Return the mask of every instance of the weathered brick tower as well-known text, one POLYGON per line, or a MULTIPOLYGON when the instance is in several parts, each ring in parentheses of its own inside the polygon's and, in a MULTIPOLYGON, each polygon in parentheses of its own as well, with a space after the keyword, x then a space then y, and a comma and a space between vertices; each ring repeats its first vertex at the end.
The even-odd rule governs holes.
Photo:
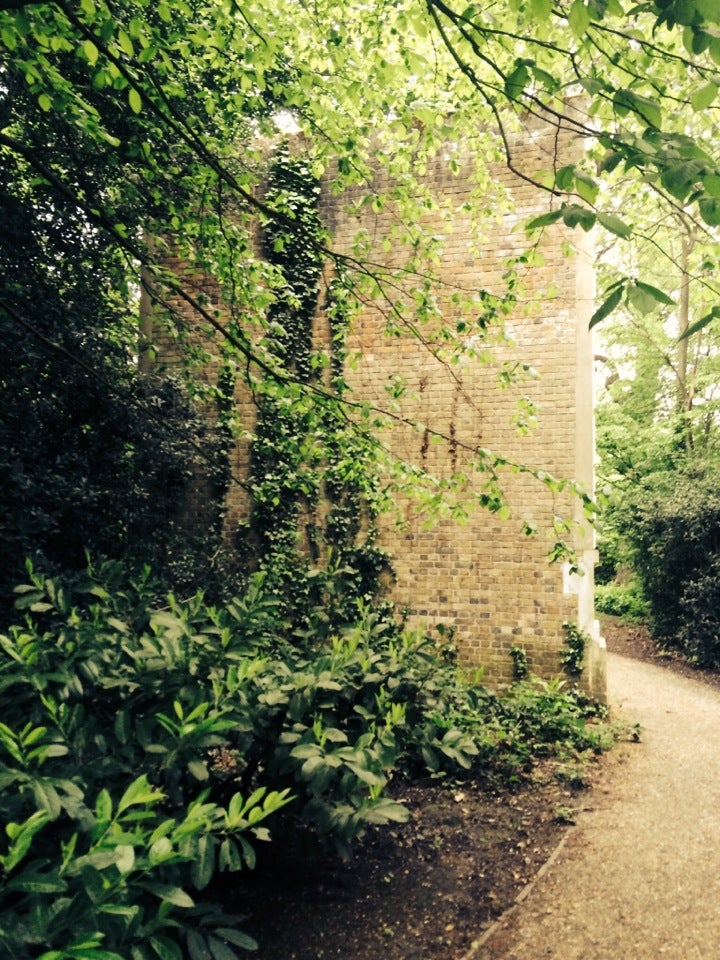
MULTIPOLYGON (((592 493, 594 448, 592 335, 588 328, 595 293, 591 245, 586 234, 552 226, 540 238, 535 261, 523 279, 526 285, 508 325, 511 341, 490 346, 491 363, 468 360, 452 365, 442 365, 420 340, 384 337, 382 307, 367 306, 348 344, 361 358, 349 379, 359 395, 382 406, 387 384, 395 377, 403 377, 414 400, 403 405, 403 416, 444 434, 450 441, 436 444, 425 431, 397 425, 385 438, 399 457, 422 466, 440 480, 468 467, 468 448, 482 447, 557 477, 572 478, 592 493), (532 365, 538 376, 499 389, 498 368, 503 362, 532 365), (517 412, 526 396, 538 407, 537 425, 525 435, 518 431, 517 412)), ((559 672, 559 652, 565 648, 565 621, 578 626, 589 635, 582 681, 587 690, 599 700, 605 697, 604 645, 594 620, 593 593, 594 538, 578 504, 568 493, 553 493, 534 477, 505 470, 501 479, 513 516, 506 520, 482 508, 471 512, 465 522, 443 519, 426 529, 426 517, 409 502, 405 508, 406 528, 387 527, 385 534, 397 574, 396 599, 410 610, 412 621, 454 626, 463 658, 483 665, 488 681, 506 681, 512 673, 511 648, 524 649, 534 672, 551 677, 559 672), (568 564, 548 562, 555 516, 576 520, 569 536, 584 573, 570 574, 568 564), (529 538, 522 533, 523 519, 534 525, 539 533, 529 538)), ((458 289, 502 290, 506 259, 529 246, 523 223, 550 208, 553 200, 500 162, 491 170, 493 181, 512 197, 512 210, 498 217, 490 234, 473 249, 474 228, 467 205, 473 189, 471 147, 456 175, 442 156, 428 166, 425 182, 439 198, 451 199, 455 212, 452 235, 445 240, 439 271, 447 291, 447 312, 452 313, 451 294, 458 289)), ((581 157, 583 146, 572 132, 552 122, 529 121, 511 144, 516 168, 529 175, 558 168, 581 157)), ((359 224, 328 197, 325 205, 337 250, 349 249, 359 224)), ((375 240, 374 252, 391 229, 387 215, 365 212, 362 225, 375 240)), ((475 488, 482 488, 482 475, 475 477, 475 488)))
MULTIPOLYGON (((575 480, 591 493, 593 481, 593 347, 588 322, 593 310, 594 286, 591 245, 587 235, 554 225, 543 232, 524 276, 521 270, 518 303, 507 325, 508 339, 473 343, 486 362, 467 356, 456 363, 442 362, 422 339, 387 337, 382 304, 368 303, 354 323, 347 349, 359 359, 347 378, 360 398, 387 407, 387 385, 397 377, 406 381, 402 417, 416 426, 399 423, 383 438, 398 458, 420 465, 440 483, 463 470, 480 493, 485 479, 469 465, 478 447, 554 477, 575 480), (531 367, 537 374, 499 388, 498 373, 504 363, 509 370, 531 367), (525 432, 517 427, 529 400, 537 410, 537 423, 525 432), (447 439, 438 443, 419 424, 427 424, 447 439)), ((566 622, 588 634, 581 685, 601 701, 605 696, 604 642, 599 636, 593 610, 594 540, 577 499, 567 491, 552 490, 530 473, 501 470, 501 483, 512 514, 508 520, 478 506, 462 523, 448 517, 427 527, 427 517, 412 501, 396 501, 404 526, 388 517, 381 535, 398 574, 393 597, 410 612, 411 623, 451 626, 464 661, 482 666, 490 683, 508 681, 513 675, 513 647, 523 650, 533 671, 547 678, 561 673, 560 654, 566 648, 566 622), (571 573, 567 564, 548 561, 557 533, 558 517, 573 522, 564 536, 573 546, 583 573, 571 573), (522 532, 526 523, 538 529, 533 537, 522 532)), ((425 185, 453 209, 452 233, 444 239, 438 270, 448 297, 440 310, 452 317, 452 295, 459 290, 503 293, 508 259, 529 247, 524 222, 561 202, 524 179, 578 160, 583 148, 572 131, 555 122, 532 119, 515 134, 511 146, 516 174, 502 160, 489 168, 488 195, 485 235, 479 238, 470 202, 482 187, 474 178, 473 147, 471 143, 454 174, 441 154, 427 166, 425 185)), ((337 198, 328 187, 321 202, 321 217, 332 233, 334 250, 350 253, 359 228, 372 240, 373 259, 392 265, 398 253, 386 240, 391 234, 391 215, 366 205, 349 214, 347 194, 337 198)), ((225 520, 230 528, 248 517, 247 494, 239 487, 230 487, 225 520)), ((233 452, 233 473, 248 471, 248 444, 239 442, 233 452)), ((252 424, 252 398, 246 389, 236 395, 244 423, 252 424)), ((171 347, 160 343, 160 361, 171 359, 171 347)), ((474 149, 487 149, 486 140, 474 149)))

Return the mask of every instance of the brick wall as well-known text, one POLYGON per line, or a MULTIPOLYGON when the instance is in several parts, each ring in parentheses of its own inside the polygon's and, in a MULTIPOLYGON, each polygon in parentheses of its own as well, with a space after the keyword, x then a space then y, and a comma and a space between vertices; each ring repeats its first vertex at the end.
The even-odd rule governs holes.
MULTIPOLYGON (((478 446, 559 477, 578 479, 591 489, 593 472, 592 343, 587 328, 594 292, 589 245, 562 226, 545 230, 537 252, 542 257, 521 277, 528 285, 509 324, 513 342, 492 344, 490 364, 468 358, 455 365, 441 364, 418 339, 383 336, 383 305, 367 305, 355 326, 348 346, 358 354, 358 364, 348 377, 358 394, 381 407, 387 406, 387 386, 393 377, 405 378, 411 399, 402 400, 401 417, 427 425, 451 440, 434 443, 428 432, 396 424, 383 439, 397 457, 422 466, 441 481, 467 468, 473 490, 482 492, 483 476, 471 473, 469 450, 478 446), (539 376, 500 390, 497 373, 503 361, 531 364, 539 376), (517 401, 526 395, 538 406, 538 426, 525 436, 516 427, 517 401)), ((454 628, 464 661, 482 665, 489 681, 504 681, 512 677, 511 647, 524 648, 535 671, 547 677, 559 673, 559 652, 564 645, 563 621, 576 622, 592 636, 583 682, 598 698, 605 696, 602 646, 593 617, 592 594, 593 541, 591 532, 582 524, 568 536, 586 568, 584 577, 569 576, 561 563, 549 564, 554 515, 581 519, 569 494, 552 494, 534 477, 504 472, 501 479, 513 515, 506 521, 479 507, 462 523, 447 518, 425 528, 426 515, 411 501, 397 500, 404 527, 397 527, 394 517, 387 517, 382 535, 395 560, 397 601, 408 608, 415 625, 443 623, 454 628), (539 533, 531 538, 522 533, 523 519, 534 523, 539 533)), ((439 199, 453 204, 452 233, 444 239, 439 272, 449 294, 443 306, 448 317, 453 314, 450 291, 483 289, 502 294, 506 259, 529 246, 522 225, 532 215, 550 209, 551 198, 499 163, 491 168, 491 182, 500 210, 504 193, 511 195, 514 209, 497 218, 476 251, 469 242, 477 230, 464 206, 473 188, 474 154, 472 143, 455 175, 442 155, 428 164, 425 182, 439 199)), ((534 121, 514 137, 510 147, 523 172, 534 174, 577 159, 583 147, 569 131, 534 121)), ((366 206, 362 221, 343 213, 345 198, 336 201, 329 193, 326 199, 336 249, 349 251, 359 226, 373 238, 374 256, 391 229, 392 211, 371 214, 366 206)), ((385 262, 399 259, 395 248, 385 262)), ((380 181, 375 188, 382 193, 387 184, 380 181)))
MULTIPOLYGON (((513 341, 485 341, 468 331, 489 361, 465 357, 456 364, 440 362, 428 346, 414 337, 386 337, 383 304, 368 302, 354 324, 347 347, 358 359, 347 378, 359 396, 386 409, 391 379, 401 376, 408 385, 398 413, 402 420, 427 425, 428 430, 398 422, 382 438, 395 457, 421 466, 440 483, 459 471, 468 471, 467 498, 482 491, 483 477, 469 466, 477 446, 556 476, 577 479, 591 490, 593 472, 592 343, 587 326, 595 290, 588 239, 554 225, 539 239, 536 262, 519 277, 525 285, 508 327, 513 341), (538 376, 499 389, 498 373, 504 363, 530 364, 538 376), (518 401, 526 396, 538 406, 538 425, 525 436, 517 428, 518 401), (436 443, 430 431, 448 438, 436 443)), ((382 539, 392 555, 397 578, 393 594, 414 625, 443 624, 454 629, 463 661, 482 666, 490 683, 512 678, 511 647, 523 647, 534 671, 548 677, 560 673, 559 653, 564 645, 563 621, 576 622, 592 636, 582 683, 601 700, 605 691, 603 644, 595 624, 592 603, 593 539, 568 493, 553 494, 534 477, 505 470, 500 476, 512 517, 505 519, 478 507, 462 522, 442 518, 427 528, 427 514, 411 499, 396 495, 396 513, 383 519, 382 539), (586 571, 584 577, 570 576, 562 564, 548 563, 556 514, 580 521, 570 536, 586 571), (523 534, 523 521, 531 522, 539 532, 531 538, 523 534)), ((455 290, 503 292, 507 259, 529 246, 522 225, 531 215, 550 209, 552 198, 510 171, 502 161, 491 166, 483 188, 489 212, 478 227, 467 204, 477 187, 474 157, 487 149, 487 136, 479 134, 477 144, 470 143, 455 174, 441 154, 428 164, 424 183, 452 212, 438 270, 448 295, 439 304, 447 318, 458 312, 450 297, 455 290)), ((373 258, 396 267, 404 255, 395 242, 383 251, 383 242, 392 232, 392 209, 348 213, 348 194, 336 198, 327 183, 321 210, 337 251, 350 253, 360 228, 372 239, 373 258)), ((550 170, 578 157, 583 147, 568 130, 534 120, 514 135, 511 145, 515 161, 526 174, 550 170)), ((226 527, 230 533, 248 517, 248 501, 241 485, 232 485, 226 507, 226 527)), ((233 453, 232 472, 238 479, 248 475, 248 442, 240 439, 233 453)), ((252 429, 254 407, 249 392, 240 383, 237 398, 243 422, 252 429)), ((173 360, 173 343, 160 343, 159 360, 173 360)), ((431 216, 425 226, 445 233, 448 222, 433 224, 431 216)), ((389 186, 378 172, 377 192, 389 186)), ((422 334, 432 342, 432 326, 422 334)))

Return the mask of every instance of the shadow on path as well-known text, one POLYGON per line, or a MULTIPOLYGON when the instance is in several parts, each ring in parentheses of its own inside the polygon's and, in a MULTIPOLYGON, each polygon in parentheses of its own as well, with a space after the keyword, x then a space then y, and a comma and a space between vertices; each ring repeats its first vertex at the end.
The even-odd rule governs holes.
POLYGON ((720 691, 653 665, 610 654, 608 658, 608 684, 611 707, 625 720, 642 724, 642 742, 621 747, 618 756, 588 799, 588 806, 525 898, 465 959, 477 960, 651 960, 662 955, 677 960, 720 958, 720 691))

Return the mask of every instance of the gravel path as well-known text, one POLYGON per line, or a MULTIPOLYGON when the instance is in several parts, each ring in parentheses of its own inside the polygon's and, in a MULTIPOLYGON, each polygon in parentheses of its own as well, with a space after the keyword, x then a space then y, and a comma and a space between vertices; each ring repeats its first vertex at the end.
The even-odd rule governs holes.
POLYGON ((474 960, 653 960, 660 956, 678 960, 715 960, 720 957, 720 690, 649 664, 611 654, 608 658, 608 683, 611 704, 627 720, 643 725, 641 743, 624 745, 600 784, 590 793, 587 806, 555 855, 522 900, 464 959, 474 960))

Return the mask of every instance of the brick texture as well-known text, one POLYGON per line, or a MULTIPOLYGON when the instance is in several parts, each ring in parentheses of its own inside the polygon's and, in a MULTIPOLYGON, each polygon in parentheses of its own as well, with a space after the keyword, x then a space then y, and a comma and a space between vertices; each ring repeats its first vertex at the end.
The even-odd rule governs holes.
MULTIPOLYGON (((368 305, 356 324, 349 345, 360 357, 350 379, 359 395, 382 407, 387 405, 386 387, 394 377, 403 377, 414 399, 402 401, 402 417, 428 425, 451 440, 435 443, 428 432, 396 425, 384 439, 400 459, 419 464, 440 481, 467 468, 470 486, 481 493, 484 477, 468 468, 468 450, 479 446, 557 477, 579 479, 590 490, 592 482, 592 348, 587 327, 593 292, 590 258, 571 231, 554 226, 545 231, 538 245, 536 263, 526 272, 524 294, 508 326, 513 342, 492 344, 490 363, 469 359, 455 365, 442 364, 419 340, 385 337, 382 305, 368 305), (532 365, 538 377, 498 389, 498 371, 503 362, 532 365), (529 397, 538 409, 538 424, 527 436, 520 433, 515 422, 520 398, 529 397)), ((406 525, 398 530, 388 517, 383 536, 394 557, 397 580, 395 595, 417 625, 441 623, 454 628, 464 661, 482 666, 489 681, 507 681, 512 675, 511 647, 523 647, 534 671, 547 677, 559 673, 559 653, 564 647, 563 621, 578 623, 592 637, 583 682, 598 698, 605 695, 601 648, 592 612, 592 535, 582 523, 567 536, 584 564, 584 577, 569 577, 561 564, 548 563, 555 515, 581 520, 571 496, 549 492, 535 477, 503 471, 501 480, 513 516, 505 521, 483 509, 473 510, 464 523, 444 519, 425 530, 425 517, 411 501, 397 503, 406 525), (522 533, 523 519, 533 523, 539 534, 529 538, 522 533)), ((465 208, 473 187, 473 149, 468 150, 456 175, 441 155, 428 165, 425 182, 435 196, 454 205, 453 230, 443 243, 439 272, 447 291, 485 289, 502 295, 506 260, 529 246, 522 226, 528 217, 550 209, 551 198, 501 164, 491 167, 491 183, 499 198, 507 191, 514 206, 494 223, 490 235, 473 251, 474 226, 465 208)), ((571 131, 535 121, 519 132, 510 146, 524 173, 533 174, 579 159, 582 148, 571 131)), ((391 213, 365 213, 362 224, 343 214, 340 203, 329 198, 335 249, 350 251, 358 226, 363 226, 378 247, 391 230, 391 213)), ((443 312, 451 316, 454 308, 448 295, 443 312)))
MULTIPOLYGON (((538 241, 534 262, 520 275, 521 293, 508 325, 511 341, 485 339, 468 330, 487 361, 466 357, 456 364, 443 362, 418 338, 385 335, 386 313, 380 301, 368 302, 354 322, 347 347, 356 360, 347 377, 357 395, 383 409, 388 407, 387 388, 394 378, 402 377, 408 386, 399 408, 400 418, 429 428, 397 423, 382 438, 396 458, 419 465, 441 483, 460 471, 467 471, 467 499, 482 491, 484 476, 471 469, 472 451, 479 447, 558 477, 578 479, 590 490, 593 470, 592 345, 587 326, 595 290, 586 239, 554 225, 538 241), (529 364, 538 374, 500 389, 497 380, 503 364, 529 364), (518 404, 525 396, 537 406, 537 425, 525 435, 517 428, 518 404), (430 431, 447 438, 436 441, 430 431)), ((396 575, 393 598, 408 610, 413 626, 442 624, 453 629, 463 662, 481 666, 492 684, 512 679, 512 647, 524 648, 533 671, 547 677, 560 673, 559 653, 564 647, 563 621, 578 623, 591 637, 582 683, 597 698, 604 698, 603 642, 598 636, 592 608, 593 538, 568 493, 551 493, 537 478, 505 469, 500 478, 512 514, 508 520, 479 507, 469 512, 464 522, 442 518, 427 528, 428 517, 413 499, 396 496, 396 512, 383 520, 382 537, 393 558, 396 575), (559 515, 579 522, 567 537, 573 543, 585 569, 584 577, 570 576, 561 563, 549 564, 548 553, 554 543, 553 518, 559 515), (523 520, 532 523, 539 532, 530 538, 523 533, 523 520)), ((434 196, 452 209, 451 228, 442 245, 438 270, 442 281, 439 305, 447 320, 458 312, 450 297, 456 290, 503 293, 506 262, 530 245, 522 226, 527 219, 559 202, 498 162, 492 167, 486 187, 487 205, 497 211, 479 234, 467 206, 477 188, 474 157, 487 141, 480 135, 476 146, 470 143, 455 174, 442 154, 428 163, 424 181, 434 196)), ((396 267, 404 254, 395 243, 383 251, 383 240, 393 234, 392 208, 348 212, 353 196, 336 197, 326 183, 321 214, 332 233, 334 250, 349 254, 360 228, 372 239, 372 258, 396 267)), ((534 120, 516 133, 510 147, 521 171, 533 175, 578 159, 583 147, 569 130, 534 120)), ((235 484, 228 495, 226 522, 229 532, 248 516, 248 502, 242 488, 235 484)), ((248 444, 239 441, 233 456, 233 474, 247 476, 248 444)), ((254 415, 251 396, 239 386, 237 399, 249 429, 254 415)), ((390 187, 379 172, 375 188, 380 193, 390 187)), ((161 345, 160 358, 172 356, 172 344, 161 345)), ((422 334, 432 342, 432 326, 422 334)))

